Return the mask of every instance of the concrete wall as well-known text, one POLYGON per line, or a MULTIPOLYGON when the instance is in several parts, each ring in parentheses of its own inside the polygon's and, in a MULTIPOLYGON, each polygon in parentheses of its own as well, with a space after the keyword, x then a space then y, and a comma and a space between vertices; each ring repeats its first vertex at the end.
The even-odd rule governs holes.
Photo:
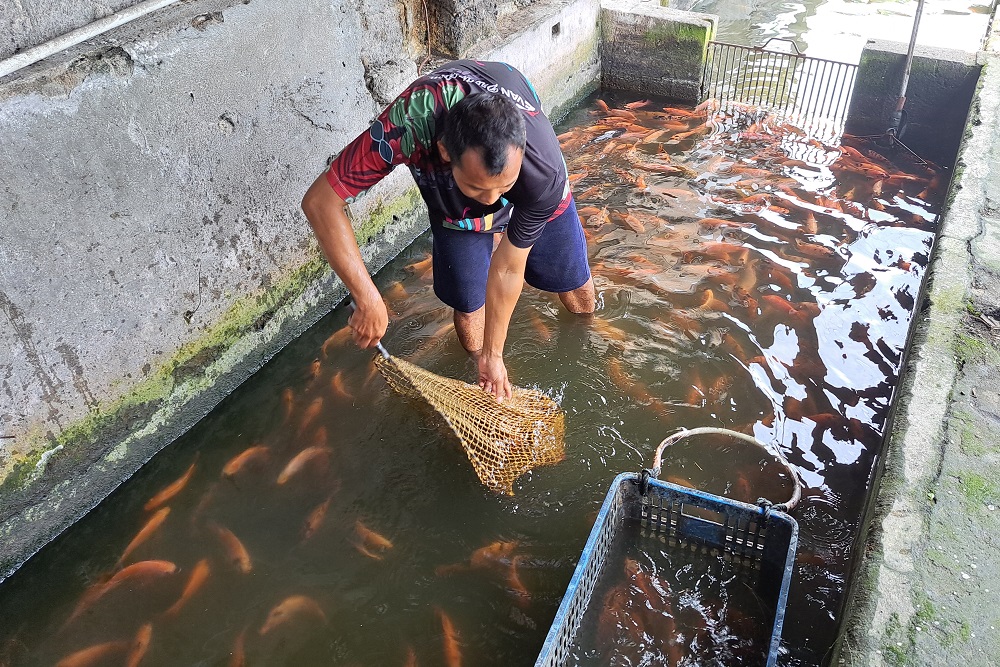
POLYGON ((719 20, 713 15, 669 9, 657 0, 603 0, 602 8, 602 84, 604 88, 634 91, 643 94, 660 95, 682 103, 698 103, 700 95, 700 83, 707 51, 707 42, 713 40, 719 20))
POLYGON ((0 27, 4 27, 0 33, 0 59, 6 58, 16 52, 39 44, 86 24, 104 17, 124 8, 138 4, 142 0, 106 0, 83 2, 76 0, 14 0, 0 3, 0 27))
MULTIPOLYGON (((981 67, 977 54, 954 50, 925 47, 916 45, 906 92, 906 123, 899 139, 912 150, 926 159, 947 167, 953 166, 965 126, 971 101, 979 78, 981 67)), ((845 132, 859 136, 884 134, 890 125, 901 90, 908 44, 881 40, 869 40, 862 53, 845 132)))
MULTIPOLYGON (((280 0, 244 3, 200 0, 175 5, 0 80, 0 299, 0 580, 45 542, 85 513, 159 450, 202 417, 282 347, 325 314, 345 293, 330 272, 298 207, 301 196, 331 155, 364 129, 376 113, 414 76, 425 55, 420 3, 399 4, 391 0, 280 0)), ((598 70, 596 0, 532 4, 533 20, 547 21, 544 45, 534 28, 517 32, 516 12, 498 21, 498 33, 475 50, 479 58, 508 58, 534 80, 550 111, 594 87, 598 70), (553 36, 551 20, 575 26, 553 36)), ((374 272, 427 227, 425 213, 407 171, 399 170, 351 208, 367 262, 374 272)))

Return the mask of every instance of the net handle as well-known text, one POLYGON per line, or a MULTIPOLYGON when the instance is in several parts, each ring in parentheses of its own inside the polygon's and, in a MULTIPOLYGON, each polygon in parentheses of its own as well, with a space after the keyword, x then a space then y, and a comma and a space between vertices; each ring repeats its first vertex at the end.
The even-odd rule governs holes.
POLYGON ((790 499, 781 505, 774 505, 772 509, 786 512, 791 510, 797 505, 801 498, 802 485, 797 471, 785 458, 780 451, 765 444, 750 435, 727 429, 715 427, 700 427, 692 429, 683 429, 665 438, 656 449, 654 456, 653 465, 650 471, 652 477, 658 478, 661 471, 662 453, 668 447, 685 438, 696 435, 726 435, 755 445, 763 449, 770 454, 787 469, 794 484, 794 488, 790 499))
MULTIPOLYGON (((378 351, 383 357, 385 359, 390 359, 390 355, 387 351, 382 345, 380 341, 378 341, 375 346, 378 351)), ((356 305, 352 299, 349 303, 352 313, 357 311, 356 305)))

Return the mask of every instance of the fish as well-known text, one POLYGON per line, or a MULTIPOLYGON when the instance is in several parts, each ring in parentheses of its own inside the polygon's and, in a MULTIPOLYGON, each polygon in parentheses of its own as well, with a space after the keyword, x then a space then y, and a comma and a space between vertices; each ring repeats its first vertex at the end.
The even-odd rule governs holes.
POLYGON ((194 473, 196 466, 195 461, 182 476, 156 494, 145 504, 144 509, 149 512, 159 507, 171 499, 183 490, 194 473))
POLYGON ((544 341, 550 341, 552 337, 552 333, 551 331, 537 311, 533 310, 529 312, 529 318, 533 329, 539 338, 544 341))
POLYGON ((311 511, 304 522, 302 530, 302 537, 303 541, 308 540, 315 535, 323 523, 332 501, 332 496, 311 511))
POLYGON ((714 291, 710 289, 707 289, 703 291, 704 297, 699 309, 715 312, 729 312, 729 305, 714 296, 714 291))
POLYGON ((286 387, 281 394, 282 404, 285 424, 289 422, 295 406, 294 393, 291 388, 286 387))
POLYGON ((115 655, 126 652, 132 643, 125 641, 111 641, 89 647, 75 652, 63 658, 56 663, 56 667, 90 667, 108 659, 115 655))
POLYGON ((406 656, 404 664, 404 667, 416 667, 418 666, 416 654, 411 646, 406 646, 406 656))
POLYGON ((161 577, 173 574, 177 571, 177 566, 172 562, 160 560, 148 560, 132 564, 120 570, 107 580, 97 582, 89 588, 83 595, 64 626, 69 624, 77 618, 104 596, 122 584, 133 581, 140 585, 161 577))
POLYGON ((126 667, 138 667, 149 648, 151 642, 153 627, 152 623, 145 623, 138 631, 130 646, 129 652, 125 663, 126 667))
POLYGON ((230 658, 228 663, 228 667, 245 667, 246 663, 245 642, 246 633, 247 629, 245 627, 236 638, 230 654, 230 658))
POLYGON ((230 478, 237 476, 246 469, 260 467, 268 461, 271 455, 269 447, 262 445, 255 445, 248 448, 228 461, 224 466, 221 473, 223 477, 230 478))
POLYGON ((353 332, 350 326, 345 326, 330 335, 324 342, 321 348, 321 352, 324 358, 328 358, 332 353, 334 349, 341 347, 351 340, 353 332))
POLYGON ((320 622, 325 625, 327 621, 327 617, 318 603, 313 599, 303 595, 293 595, 288 597, 271 609, 264 623, 258 631, 261 636, 268 634, 283 625, 296 619, 303 620, 309 619, 320 622))
POLYGON ((208 559, 201 559, 194 567, 188 580, 178 600, 169 608, 163 614, 168 617, 175 617, 180 611, 189 601, 202 587, 209 576, 211 571, 208 559))
POLYGON ((374 549, 383 550, 393 549, 393 543, 382 535, 377 532, 370 529, 359 519, 355 522, 355 532, 359 539, 367 546, 374 549))
POLYGON ((218 539, 226 555, 227 562, 235 566, 242 574, 249 574, 252 570, 252 564, 251 557, 241 541, 229 529, 214 522, 208 522, 208 527, 218 539))
POLYGON ((635 110, 643 108, 649 106, 651 103, 649 99, 645 99, 647 100, 636 101, 624 104, 624 108, 628 110, 635 110))
POLYGON ((304 433, 308 431, 316 420, 323 412, 324 402, 322 397, 317 397, 308 405, 303 414, 296 433, 301 437, 304 433))
POLYGON ((513 593, 519 606, 524 607, 530 602, 530 594, 524 585, 519 576, 517 567, 519 562, 525 557, 516 555, 511 561, 508 579, 508 587, 513 593))
POLYGON ((170 507, 164 507, 155 513, 146 523, 126 547, 117 564, 119 568, 124 562, 135 550, 149 539, 160 527, 163 524, 170 512, 170 507))
POLYGON ((320 473, 326 473, 332 451, 328 446, 311 446, 301 451, 286 465, 277 477, 277 484, 284 485, 291 479, 307 469, 320 473))
POLYGON ((436 610, 442 626, 442 632, 443 650, 446 667, 461 667, 462 662, 461 655, 461 645, 459 636, 452 621, 444 611, 439 608, 436 610))
POLYGON ((411 274, 420 276, 424 274, 427 270, 432 268, 432 263, 433 259, 431 254, 429 252, 425 257, 410 264, 404 267, 404 271, 411 274))
POLYGON ((344 402, 353 402, 353 395, 346 389, 343 378, 344 372, 342 369, 333 374, 330 385, 333 395, 338 400, 344 402))
POLYGON ((628 396, 645 405, 649 406, 651 410, 661 417, 665 419, 673 412, 661 401, 652 395, 648 387, 644 384, 634 380, 626 375, 619 359, 610 356, 607 363, 608 375, 612 382, 628 396))

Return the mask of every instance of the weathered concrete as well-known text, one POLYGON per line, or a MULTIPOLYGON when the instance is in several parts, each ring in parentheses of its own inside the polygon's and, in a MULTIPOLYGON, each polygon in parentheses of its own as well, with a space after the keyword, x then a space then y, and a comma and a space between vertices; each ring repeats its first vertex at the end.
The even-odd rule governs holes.
POLYGON ((34 46, 54 38, 127 7, 137 5, 142 0, 92 0, 88 1, 70 0, 36 0, 32 2, 15 1, 11 2, 0 2, 0 26, 4 27, 0 41, 0 59, 6 58, 18 51, 34 46))
MULTIPOLYGON (((975 53, 916 45, 906 92, 905 112, 906 120, 900 140, 921 156, 949 168, 953 165, 966 123, 969 108, 979 77, 981 65, 975 53)), ((845 131, 858 136, 881 135, 890 127, 901 89, 908 44, 881 40, 869 40, 862 53, 845 131)))
POLYGON ((602 4, 602 87, 663 96, 679 102, 694 103, 699 102, 701 77, 707 52, 707 42, 714 38, 718 19, 712 15, 668 9, 657 0, 628 0, 624 2, 605 0, 602 4))
MULTIPOLYGON (((237 3, 200 0, 176 5, 0 80, 0 203, 0 311, 8 325, 0 329, 0 541, 0 578, 92 507, 159 450, 200 419, 282 347, 326 313, 346 292, 329 270, 299 209, 300 197, 331 155, 364 129, 380 108, 414 77, 426 51, 411 8, 382 0, 357 3, 320 0, 237 3)), ((534 80, 550 111, 590 89, 597 71, 597 1, 534 3, 534 16, 580 25, 556 35, 546 34, 544 49, 533 27, 478 46, 477 57, 509 59, 534 80)), ((350 208, 368 266, 375 272, 427 226, 424 210, 407 171, 398 170, 350 208)))
POLYGON ((1000 654, 1000 606, 996 605, 1000 576, 1000 449, 996 435, 1000 426, 1000 185, 993 167, 1000 158, 1000 32, 995 21, 994 30, 982 59, 985 65, 953 182, 953 197, 945 210, 928 293, 928 303, 919 324, 887 454, 886 470, 847 621, 848 631, 839 652, 839 664, 857 667, 953 665, 992 667, 1000 654))

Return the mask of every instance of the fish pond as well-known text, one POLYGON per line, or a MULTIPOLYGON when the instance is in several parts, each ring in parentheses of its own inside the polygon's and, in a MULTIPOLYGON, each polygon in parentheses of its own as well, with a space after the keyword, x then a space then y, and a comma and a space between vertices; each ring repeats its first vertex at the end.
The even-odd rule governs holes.
MULTIPOLYGON (((374 369, 371 353, 354 349, 346 332, 347 307, 336 309, 277 357, 102 504, 0 587, 0 665, 532 665, 614 476, 648 467, 658 442, 681 427, 719 426, 747 433, 780 449, 803 478, 803 498, 793 513, 801 532, 788 604, 780 665, 825 665, 838 633, 865 510, 880 462, 911 324, 918 313, 945 176, 903 155, 882 155, 860 139, 824 144, 752 108, 716 114, 606 94, 580 108, 558 127, 589 247, 599 301, 593 320, 572 316, 551 296, 526 288, 513 317, 505 354, 512 380, 558 399, 565 413, 566 459, 519 478, 510 497, 485 490, 455 439, 421 406, 393 392, 374 369)), ((455 339, 450 312, 432 295, 429 236, 424 235, 375 277, 393 313, 385 345, 391 352, 441 375, 472 380, 476 369, 455 339)), ((671 447, 660 478, 742 501, 787 500, 792 485, 768 455, 734 440, 694 438, 671 447)), ((673 607, 696 636, 673 657, 682 664, 723 664, 710 619, 729 618, 724 635, 760 635, 750 603, 723 581, 673 607)), ((613 615, 589 639, 628 633, 625 617, 613 615)), ((634 554, 624 554, 616 572, 629 572, 629 557, 660 578, 666 573, 634 554)), ((692 580, 678 570, 671 581, 692 580)))

